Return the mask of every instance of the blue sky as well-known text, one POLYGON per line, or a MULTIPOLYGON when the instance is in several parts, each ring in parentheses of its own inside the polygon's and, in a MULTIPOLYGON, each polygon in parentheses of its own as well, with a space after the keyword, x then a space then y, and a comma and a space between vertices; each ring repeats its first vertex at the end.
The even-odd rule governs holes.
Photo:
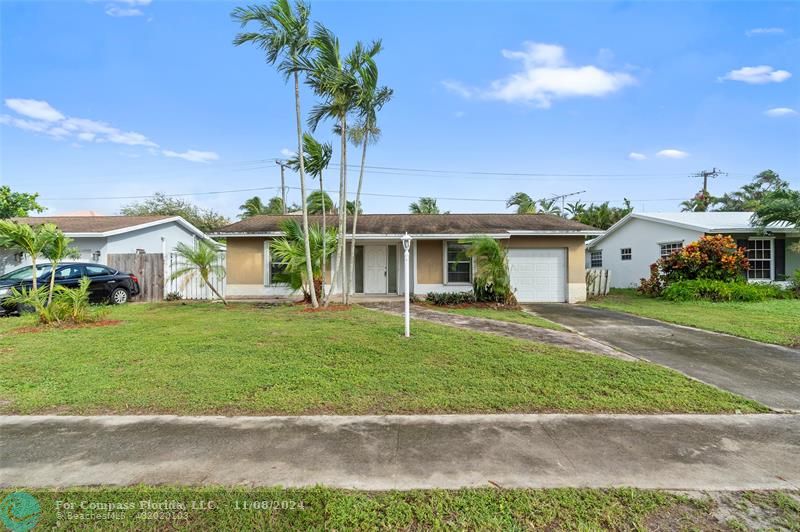
MULTIPOLYGON (((347 50, 357 40, 383 39, 385 49, 379 57, 382 79, 396 94, 380 115, 383 138, 368 153, 369 165, 449 172, 368 171, 364 187, 365 212, 405 212, 411 199, 381 195, 439 197, 440 207, 455 212, 499 212, 506 209, 502 201, 518 190, 539 197, 582 191, 581 200, 619 203, 627 196, 640 211, 677 210, 678 198, 689 198, 701 184, 689 174, 715 166, 730 173, 712 182, 712 194, 735 189, 764 168, 773 168, 796 187, 800 184, 800 14, 799 3, 743 2, 488 3, 478 2, 314 2, 311 15, 337 32, 347 50), (482 175, 469 171, 529 175, 482 175)), ((234 217, 243 200, 255 194, 270 198, 276 190, 215 194, 206 192, 279 186, 279 170, 271 160, 292 149, 294 130, 293 93, 257 50, 230 44, 238 28, 228 16, 237 3, 154 0, 1 2, 2 76, 0 83, 0 182, 18 190, 40 192, 49 214, 88 209, 111 215, 131 199, 81 199, 148 195, 156 191, 187 196, 192 201, 234 217)), ((313 95, 303 92, 305 111, 313 104, 313 95)), ((335 183, 337 170, 331 166, 327 182, 335 183)), ((318 134, 335 142, 326 125, 318 134)), ((290 186, 297 186, 296 175, 288 174, 290 186)))

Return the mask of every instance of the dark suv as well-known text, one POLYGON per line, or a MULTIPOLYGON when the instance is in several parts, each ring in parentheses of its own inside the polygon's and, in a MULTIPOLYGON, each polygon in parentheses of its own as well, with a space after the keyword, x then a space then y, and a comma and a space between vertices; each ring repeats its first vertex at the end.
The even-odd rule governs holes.
MULTIPOLYGON (((55 284, 73 288, 78 286, 82 277, 88 277, 90 281, 90 300, 94 303, 100 303, 123 304, 140 292, 139 282, 135 275, 128 273, 123 273, 109 267, 94 263, 61 263, 56 267, 55 284)), ((9 308, 2 303, 10 294, 12 288, 32 287, 33 267, 26 266, 0 276, 0 315, 16 312, 16 307, 9 308)), ((51 264, 38 264, 36 268, 37 282, 38 286, 49 285, 51 276, 51 264)))

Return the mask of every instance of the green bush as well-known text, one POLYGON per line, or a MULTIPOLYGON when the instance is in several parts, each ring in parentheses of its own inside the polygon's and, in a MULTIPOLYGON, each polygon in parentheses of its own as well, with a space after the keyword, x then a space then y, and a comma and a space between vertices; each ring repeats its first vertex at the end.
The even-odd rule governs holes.
POLYGON ((800 297, 800 268, 796 269, 792 275, 789 279, 790 288, 794 293, 796 297, 800 297))
POLYGON ((774 284, 769 284, 738 282, 729 282, 706 279, 699 279, 674 282, 663 289, 662 296, 666 299, 672 301, 690 301, 699 299, 717 302, 735 301, 744 302, 764 301, 770 299, 782 299, 792 297, 792 293, 774 284))
POLYGON ((57 324, 63 322, 77 324, 97 321, 106 313, 106 309, 90 304, 89 297, 90 280, 86 277, 82 277, 79 287, 73 288, 57 285, 53 293, 52 301, 48 304, 47 299, 47 287, 39 287, 35 290, 27 288, 18 289, 14 288, 11 294, 6 300, 9 304, 15 304, 23 311, 31 310, 37 314, 41 324, 57 324))
POLYGON ((429 292, 426 296, 426 301, 434 305, 441 306, 447 306, 476 303, 476 298, 472 292, 429 292))

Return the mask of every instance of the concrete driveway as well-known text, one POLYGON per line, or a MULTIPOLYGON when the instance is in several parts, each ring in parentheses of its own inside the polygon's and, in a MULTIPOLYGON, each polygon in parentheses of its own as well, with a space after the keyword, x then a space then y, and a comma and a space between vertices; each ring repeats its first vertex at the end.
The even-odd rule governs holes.
POLYGON ((672 368, 705 382, 758 401, 776 410, 800 411, 800 350, 756 342, 723 334, 704 331, 613 311, 566 304, 533 304, 525 306, 528 310, 635 356, 672 368))

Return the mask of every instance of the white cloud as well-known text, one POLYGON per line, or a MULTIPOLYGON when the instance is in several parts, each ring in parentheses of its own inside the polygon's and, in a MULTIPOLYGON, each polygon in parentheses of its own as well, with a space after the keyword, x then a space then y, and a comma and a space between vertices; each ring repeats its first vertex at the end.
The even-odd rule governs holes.
MULTIPOLYGON (((146 148, 157 156, 159 145, 142 133, 131 131, 123 131, 105 122, 76 117, 67 117, 45 101, 22 99, 5 99, 6 106, 26 118, 22 118, 9 115, 0 115, 0 124, 31 132, 47 135, 56 140, 69 139, 86 143, 107 143, 146 148)), ((181 152, 164 149, 160 154, 167 157, 177 157, 188 161, 204 163, 220 159, 216 152, 192 150, 181 152)))
POLYGON ((764 114, 770 117, 781 117, 786 116, 797 115, 798 113, 797 111, 791 108, 785 107, 777 107, 779 108, 774 108, 767 110, 764 114))
POLYGON ((181 153, 169 150, 163 150, 162 154, 167 157, 180 158, 188 161, 206 163, 212 161, 218 160, 219 158, 218 154, 214 152, 191 150, 191 149, 181 153))
MULTIPOLYGON (((551 107, 553 100, 574 97, 600 97, 619 91, 624 87, 635 83, 636 79, 627 72, 611 72, 593 65, 577 66, 571 65, 566 58, 565 49, 560 45, 529 42, 524 42, 522 50, 501 50, 504 58, 522 62, 522 70, 502 79, 492 81, 487 89, 471 88, 458 81, 447 80, 441 83, 445 88, 465 98, 470 98, 475 96, 512 103, 528 103, 544 108, 551 107)), ((608 56, 608 50, 604 55, 608 56)))
POLYGON ((114 5, 107 6, 105 11, 106 15, 114 17, 124 17, 141 16, 144 14, 140 9, 134 8, 126 8, 114 5))
POLYGON ((689 156, 689 153, 676 149, 665 149, 657 152, 656 156, 658 157, 672 159, 683 159, 689 156))
POLYGON ((288 158, 294 157, 295 153, 295 151, 293 151, 287 148, 283 148, 279 151, 283 157, 288 158))
POLYGON ((646 155, 638 152, 630 152, 627 157, 628 159, 633 160, 639 161, 648 159, 646 155))
POLYGON ((6 106, 19 114, 35 119, 50 122, 58 121, 64 119, 64 116, 45 101, 30 99, 22 99, 10 98, 5 100, 6 106))
POLYGON ((764 28, 756 28, 745 31, 746 36, 750 37, 756 35, 780 34, 784 33, 784 29, 777 27, 768 27, 764 28))
POLYGON ((775 70, 772 66, 766 65, 759 65, 761 66, 745 67, 730 71, 720 79, 725 80, 739 81, 751 84, 781 83, 791 77, 791 73, 785 70, 775 70))

